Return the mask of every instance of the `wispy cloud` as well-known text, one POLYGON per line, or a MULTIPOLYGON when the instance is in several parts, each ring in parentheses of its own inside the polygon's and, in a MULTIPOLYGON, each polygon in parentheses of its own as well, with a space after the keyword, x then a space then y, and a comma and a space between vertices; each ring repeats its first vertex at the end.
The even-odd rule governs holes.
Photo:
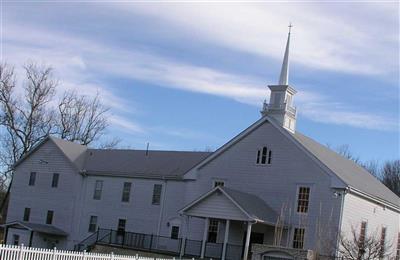
POLYGON ((113 126, 116 127, 122 131, 127 133, 130 134, 144 133, 145 131, 142 126, 138 124, 133 122, 131 119, 127 119, 127 118, 115 115, 111 115, 108 119, 109 123, 113 126))
POLYGON ((394 3, 335 3, 310 4, 306 3, 201 3, 179 4, 130 3, 118 4, 112 5, 121 12, 131 12, 136 14, 149 16, 156 20, 161 20, 169 26, 175 28, 169 32, 193 38, 197 41, 204 41, 237 50, 280 59, 282 55, 283 29, 292 20, 295 24, 293 37, 296 44, 293 50, 293 61, 304 66, 320 70, 332 70, 351 73, 381 75, 396 73, 398 66, 396 59, 391 58, 398 48, 398 34, 392 34, 397 31, 392 25, 397 24, 397 17, 398 5, 394 3), (353 6, 353 12, 346 12, 345 6, 353 6), (366 17, 377 22, 365 24, 366 17))
MULTIPOLYGON (((236 74, 187 63, 164 57, 148 51, 136 51, 132 49, 127 50, 113 46, 104 46, 94 41, 73 36, 35 28, 20 27, 16 25, 11 28, 8 28, 4 38, 6 53, 5 57, 16 63, 23 63, 28 58, 43 61, 56 67, 65 88, 70 89, 77 89, 83 93, 92 94, 98 90, 105 96, 104 100, 114 109, 115 115, 110 118, 110 122, 123 130, 139 133, 146 131, 146 127, 133 122, 131 118, 123 115, 131 101, 124 97, 117 96, 111 86, 107 86, 96 78, 96 75, 104 75, 111 78, 115 77, 139 80, 163 87, 180 89, 182 90, 220 96, 255 106, 261 106, 261 101, 269 95, 263 83, 273 81, 247 75, 236 74)), ((335 102, 320 94, 312 92, 300 91, 297 101, 300 113, 313 121, 382 130, 397 130, 396 126, 386 117, 363 112, 353 111, 351 107, 335 102)), ((171 131, 171 135, 187 136, 187 132, 177 131, 171 131)))
POLYGON ((375 130, 392 131, 399 131, 399 126, 397 121, 392 118, 377 115, 363 112, 361 111, 357 112, 352 110, 346 106, 340 103, 330 102, 325 99, 315 100, 309 103, 301 103, 300 114, 304 115, 305 117, 314 121, 319 122, 331 124, 344 125, 355 127, 375 130))

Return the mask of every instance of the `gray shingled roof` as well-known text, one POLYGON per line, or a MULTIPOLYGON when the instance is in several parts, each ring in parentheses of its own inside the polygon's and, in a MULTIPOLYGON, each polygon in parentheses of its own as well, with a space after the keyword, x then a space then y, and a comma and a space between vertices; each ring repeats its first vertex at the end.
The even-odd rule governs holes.
POLYGON ((85 158, 85 151, 87 150, 87 146, 81 145, 76 143, 53 137, 49 137, 60 149, 64 154, 72 163, 78 170, 82 169, 85 158))
MULTIPOLYGON (((49 137, 36 147, 26 156, 16 163, 16 166, 48 139, 51 139, 63 152, 70 161, 80 170, 86 170, 87 174, 110 175, 115 175, 133 177, 164 178, 180 178, 189 170, 213 153, 206 152, 164 151, 149 151, 148 157, 145 150, 111 150, 89 149, 85 146, 52 137, 49 137)), ((377 198, 381 199, 400 208, 400 198, 364 169, 353 162, 339 155, 325 146, 298 132, 292 135, 292 137, 318 160, 328 168, 341 179, 344 183, 353 188, 377 198)), ((264 119, 259 119, 258 124, 262 123, 264 119)))
POLYGON ((266 204, 264 200, 255 195, 243 192, 229 188, 225 187, 219 187, 224 191, 236 202, 238 203, 241 208, 249 214, 252 218, 261 220, 267 223, 271 224, 275 224, 277 220, 278 215, 270 206, 266 204))
POLYGON ((36 223, 25 222, 15 221, 17 222, 13 222, 2 225, 5 226, 10 226, 8 227, 16 226, 20 226, 29 230, 41 233, 59 236, 68 236, 68 233, 67 233, 59 228, 55 227, 51 225, 40 224, 36 223))
POLYGON ((297 141, 311 153, 321 162, 340 178, 344 182, 349 186, 373 196, 381 199, 400 207, 400 198, 378 180, 367 171, 352 161, 347 159, 326 147, 298 132, 296 132, 293 136, 297 141))
POLYGON ((162 177, 180 177, 197 164, 211 154, 210 152, 169 151, 158 151, 150 150, 146 156, 146 150, 114 150, 92 149, 88 149, 86 153, 86 159, 84 167, 88 174, 129 176, 140 177, 140 176, 157 178, 162 177))

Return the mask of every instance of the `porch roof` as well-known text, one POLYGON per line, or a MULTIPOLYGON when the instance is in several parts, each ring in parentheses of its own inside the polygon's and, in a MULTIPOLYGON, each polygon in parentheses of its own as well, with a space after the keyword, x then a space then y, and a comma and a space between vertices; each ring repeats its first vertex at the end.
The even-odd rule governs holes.
POLYGON ((25 229, 36 232, 41 233, 58 236, 68 236, 68 233, 58 228, 51 225, 42 224, 25 222, 15 221, 14 222, 10 222, 2 225, 4 227, 15 227, 19 226, 20 228, 25 229))
POLYGON ((255 195, 224 187, 218 186, 198 198, 179 211, 183 214, 190 216, 217 218, 248 221, 253 221, 273 225, 275 225, 279 215, 262 199, 255 195), (217 201, 220 203, 224 203, 223 208, 227 207, 231 210, 220 210, 221 207, 216 211, 217 205, 213 208, 211 204, 215 203, 216 199, 211 199, 214 195, 214 197, 218 194, 222 194, 226 200, 220 199, 217 201), (237 213, 234 217, 231 213, 235 210, 244 217, 237 216, 237 213), (208 213, 203 209, 209 208, 210 212, 208 213))

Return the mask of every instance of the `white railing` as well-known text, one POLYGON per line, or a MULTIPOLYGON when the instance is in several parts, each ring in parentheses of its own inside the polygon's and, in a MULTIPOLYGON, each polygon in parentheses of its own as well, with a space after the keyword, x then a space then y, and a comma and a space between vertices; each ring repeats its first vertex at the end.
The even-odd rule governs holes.
POLYGON ((162 258, 146 257, 142 257, 138 255, 134 256, 119 255, 109 254, 92 253, 84 252, 69 251, 53 249, 34 248, 30 247, 9 245, 0 244, 0 259, 3 260, 170 260, 176 258, 162 258))
POLYGON ((292 106, 287 103, 285 103, 279 104, 281 103, 275 104, 269 104, 265 102, 263 104, 263 111, 265 112, 269 110, 278 110, 285 109, 290 112, 296 115, 297 112, 296 107, 292 106))

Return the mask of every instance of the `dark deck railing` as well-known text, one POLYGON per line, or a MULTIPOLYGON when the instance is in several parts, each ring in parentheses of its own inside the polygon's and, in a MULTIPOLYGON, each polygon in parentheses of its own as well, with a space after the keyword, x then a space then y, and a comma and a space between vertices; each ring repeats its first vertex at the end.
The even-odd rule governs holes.
MULTIPOLYGON (((177 256, 181 254, 181 249, 184 256, 195 257, 200 257, 201 253, 202 241, 186 239, 184 241, 182 238, 174 239, 170 237, 139 233, 104 229, 99 228, 96 232, 92 234, 73 248, 78 251, 86 250, 89 251, 97 244, 102 245, 108 245, 134 249, 145 251, 164 253, 177 256)), ((211 243, 207 242, 205 249, 205 257, 209 258, 218 259, 222 257, 223 243, 211 243)), ((227 244, 226 257, 227 260, 236 260, 241 259, 242 251, 242 246, 239 245, 227 244)))

